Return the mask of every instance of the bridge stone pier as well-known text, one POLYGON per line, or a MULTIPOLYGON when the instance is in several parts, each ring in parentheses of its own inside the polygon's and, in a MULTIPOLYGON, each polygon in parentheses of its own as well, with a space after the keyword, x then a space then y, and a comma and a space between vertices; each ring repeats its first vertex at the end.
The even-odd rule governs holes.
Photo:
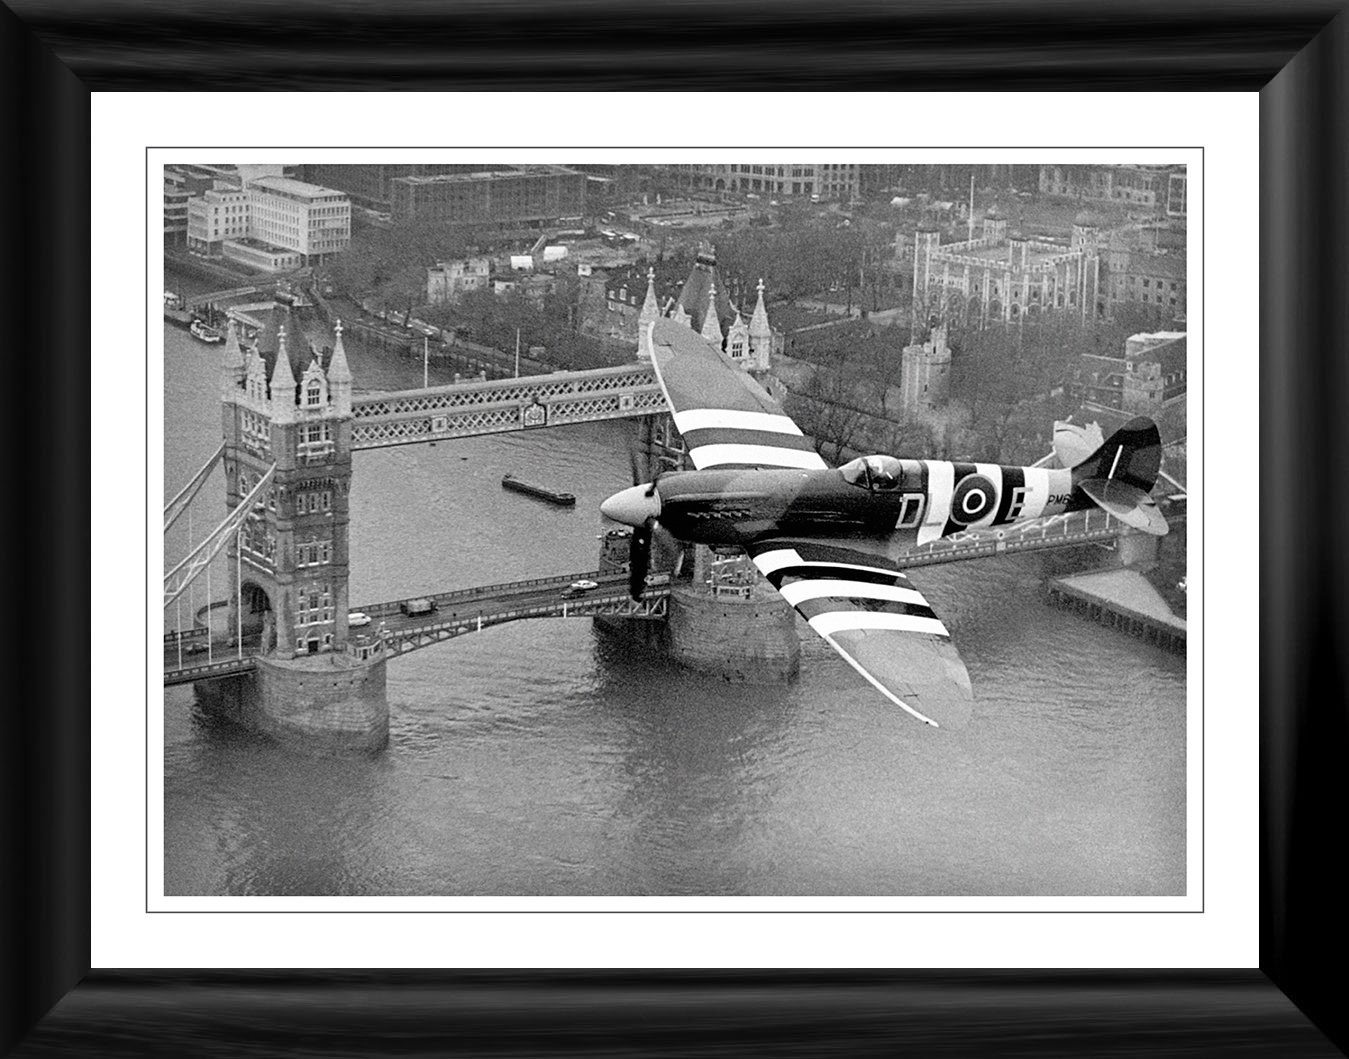
POLYGON ((297 358, 289 350, 284 327, 277 333, 275 353, 263 353, 256 344, 244 356, 231 323, 222 358, 223 458, 227 506, 235 508, 271 466, 275 468, 265 498, 254 507, 230 545, 230 627, 260 641, 253 672, 195 684, 203 707, 292 745, 321 750, 377 750, 387 742, 386 656, 348 630, 349 497, 352 473, 352 381, 339 324, 332 353, 325 367, 312 351, 297 358))
POLYGON ((383 749, 388 739, 388 711, 386 693, 386 662, 382 656, 375 661, 360 660, 349 654, 332 652, 312 658, 281 659, 264 656, 256 658, 254 672, 195 684, 198 701, 209 713, 269 736, 286 746, 312 753, 366 751, 383 749))

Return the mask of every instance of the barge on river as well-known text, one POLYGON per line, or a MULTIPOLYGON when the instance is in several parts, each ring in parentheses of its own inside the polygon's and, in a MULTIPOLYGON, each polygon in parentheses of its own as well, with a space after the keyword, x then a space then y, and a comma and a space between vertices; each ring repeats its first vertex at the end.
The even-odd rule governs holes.
POLYGON ((509 473, 502 478, 502 486, 507 489, 540 499, 559 506, 574 506, 577 501, 573 493, 558 491, 522 480, 509 473))

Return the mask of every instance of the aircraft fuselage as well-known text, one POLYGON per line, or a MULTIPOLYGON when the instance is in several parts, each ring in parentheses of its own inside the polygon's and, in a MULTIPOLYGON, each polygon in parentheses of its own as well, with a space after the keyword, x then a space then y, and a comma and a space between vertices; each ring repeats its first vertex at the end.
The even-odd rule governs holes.
POLYGON ((660 522, 673 536, 686 542, 716 545, 742 545, 767 537, 790 536, 887 539, 898 544, 922 543, 965 530, 994 527, 1082 508, 1091 503, 1074 491, 1071 470, 925 460, 901 460, 888 457, 864 457, 836 469, 812 470, 711 469, 668 473, 659 478, 660 522))

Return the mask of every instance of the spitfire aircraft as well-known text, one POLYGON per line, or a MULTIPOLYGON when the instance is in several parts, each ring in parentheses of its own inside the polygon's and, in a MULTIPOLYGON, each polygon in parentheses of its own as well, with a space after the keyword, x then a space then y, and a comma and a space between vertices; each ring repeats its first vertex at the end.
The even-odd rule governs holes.
POLYGON ((970 714, 972 697, 969 676, 944 624, 893 561, 904 550, 960 532, 1003 526, 1098 506, 1136 529, 1159 536, 1168 532, 1166 521, 1149 494, 1161 469, 1161 441, 1155 424, 1137 417, 1092 451, 1074 431, 1055 435, 1063 468, 1006 466, 870 455, 831 470, 773 398, 719 349, 681 324, 662 319, 648 325, 654 370, 695 469, 663 472, 652 481, 619 491, 600 506, 603 516, 631 527, 630 593, 640 599, 649 563, 653 532, 660 528, 682 543, 744 548, 758 569, 819 635, 884 695, 921 721, 935 726, 964 724, 970 714))

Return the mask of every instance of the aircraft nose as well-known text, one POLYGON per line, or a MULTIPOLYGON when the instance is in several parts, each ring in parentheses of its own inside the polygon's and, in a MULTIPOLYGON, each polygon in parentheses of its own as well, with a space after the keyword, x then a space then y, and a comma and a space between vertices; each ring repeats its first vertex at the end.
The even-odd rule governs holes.
POLYGON ((653 490, 647 496, 650 486, 640 485, 625 489, 611 496, 601 504, 601 515, 616 522, 635 527, 640 527, 649 519, 659 516, 661 508, 659 495, 653 490))

